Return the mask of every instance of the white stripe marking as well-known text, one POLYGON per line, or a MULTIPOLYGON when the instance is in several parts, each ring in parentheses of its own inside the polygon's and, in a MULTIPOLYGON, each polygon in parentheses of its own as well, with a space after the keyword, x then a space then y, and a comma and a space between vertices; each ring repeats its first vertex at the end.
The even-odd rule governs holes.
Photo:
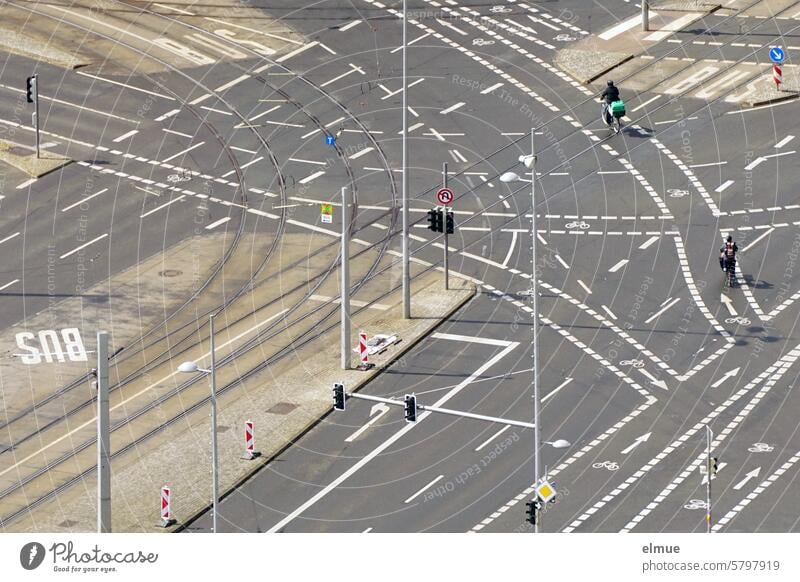
POLYGON ((436 483, 444 477, 441 474, 440 475, 424 486, 419 490, 404 501, 405 505, 409 503, 415 498, 422 494, 436 483))
POLYGON ((97 242, 107 237, 109 233, 107 233, 97 237, 70 251, 61 255, 58 259, 64 259, 97 242))

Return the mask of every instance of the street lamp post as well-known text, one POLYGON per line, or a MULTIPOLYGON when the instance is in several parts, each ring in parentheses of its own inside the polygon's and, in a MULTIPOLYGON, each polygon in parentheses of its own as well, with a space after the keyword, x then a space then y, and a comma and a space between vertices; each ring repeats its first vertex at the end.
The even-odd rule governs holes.
MULTIPOLYGON (((532 205, 531 216, 531 248, 532 256, 531 289, 533 320, 533 336, 532 340, 533 354, 533 376, 534 406, 534 471, 535 485, 537 489, 540 482, 540 400, 538 374, 538 326, 537 275, 536 271, 537 261, 537 244, 535 190, 536 163, 535 148, 535 132, 531 127, 531 154, 526 156, 520 156, 519 161, 523 163, 525 167, 531 170, 531 201, 532 205)), ((512 172, 507 172, 500 177, 501 182, 527 181, 512 172)), ((537 514, 534 526, 534 532, 539 533, 540 517, 537 514)))
POLYGON ((402 20, 402 207, 401 211, 402 217, 402 284, 403 306, 403 318, 408 320, 411 316, 410 270, 409 259, 409 221, 408 198, 409 181, 408 172, 408 115, 407 94, 408 90, 407 73, 407 0, 403 0, 402 11, 403 15, 402 20))
POLYGON ((179 372, 190 373, 202 372, 210 375, 211 431, 212 455, 212 533, 218 533, 217 523, 219 500, 219 467, 218 463, 217 422, 216 379, 215 351, 214 320, 216 313, 212 313, 209 317, 210 341, 210 369, 200 368, 195 361, 188 361, 181 364, 178 368, 179 372))
POLYGON ((706 472, 707 482, 707 488, 706 492, 707 496, 707 514, 706 518, 707 524, 707 533, 711 533, 712 521, 711 490, 711 482, 713 469, 712 465, 711 446, 713 434, 709 426, 706 424, 707 457, 706 462, 707 474, 706 472))

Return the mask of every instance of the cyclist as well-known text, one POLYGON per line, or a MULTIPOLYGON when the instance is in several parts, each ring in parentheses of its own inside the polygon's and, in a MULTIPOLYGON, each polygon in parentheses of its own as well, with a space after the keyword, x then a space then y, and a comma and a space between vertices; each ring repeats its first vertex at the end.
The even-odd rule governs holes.
POLYGON ((621 99, 619 90, 615 85, 613 80, 608 80, 606 88, 601 95, 602 109, 602 114, 604 119, 609 126, 612 122, 610 111, 610 104, 621 99))
POLYGON ((732 236, 728 235, 724 244, 720 249, 720 266, 723 271, 733 272, 735 268, 736 254, 738 250, 738 246, 733 240, 732 236))

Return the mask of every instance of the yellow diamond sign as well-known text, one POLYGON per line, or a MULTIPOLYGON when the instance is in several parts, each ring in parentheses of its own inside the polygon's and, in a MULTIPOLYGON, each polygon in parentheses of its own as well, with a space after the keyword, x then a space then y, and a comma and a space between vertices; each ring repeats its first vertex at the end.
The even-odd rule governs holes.
POLYGON ((556 496, 556 492, 554 488, 546 481, 542 481, 540 485, 538 486, 536 491, 538 496, 543 502, 547 502, 552 500, 556 496))

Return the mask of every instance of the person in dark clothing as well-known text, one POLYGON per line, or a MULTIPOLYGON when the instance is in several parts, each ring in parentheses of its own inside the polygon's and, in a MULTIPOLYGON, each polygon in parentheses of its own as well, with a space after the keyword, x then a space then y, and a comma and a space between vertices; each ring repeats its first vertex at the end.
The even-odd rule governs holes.
POLYGON ((730 261, 730 265, 735 265, 736 255, 738 248, 737 244, 733 240, 732 236, 729 234, 724 244, 720 249, 720 266, 723 271, 725 271, 730 261))
POLYGON ((615 86, 613 80, 608 80, 606 88, 601 95, 602 109, 601 109, 603 117, 606 121, 606 123, 610 125, 612 121, 609 108, 611 103, 620 99, 619 89, 615 86))

